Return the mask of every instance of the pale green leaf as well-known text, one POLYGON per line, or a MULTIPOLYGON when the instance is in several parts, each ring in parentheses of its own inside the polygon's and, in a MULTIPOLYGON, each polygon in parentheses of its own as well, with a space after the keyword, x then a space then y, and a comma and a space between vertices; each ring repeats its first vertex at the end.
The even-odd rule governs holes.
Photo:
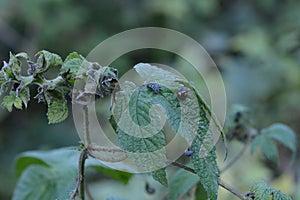
MULTIPOLYGON (((1 105, 3 105, 1 106, 5 108, 10 112, 11 112, 13 108, 13 106, 18 109, 22 109, 23 107, 23 100, 26 101, 26 99, 21 98, 18 96, 17 95, 15 91, 11 91, 9 95, 7 95, 4 97, 1 105)), ((27 105, 26 103, 25 105, 27 105)))
POLYGON ((62 100, 60 100, 54 99, 48 106, 48 110, 47 115, 49 123, 54 124, 52 123, 57 123, 61 122, 67 118, 68 116, 68 109, 66 101, 62 100))
POLYGON ((179 197, 184 195, 185 194, 194 186, 199 182, 199 177, 196 175, 185 170, 181 170, 178 170, 175 174, 171 176, 170 180, 169 193, 169 200, 175 200, 179 199, 179 197))
POLYGON ((294 132, 287 126, 286 125, 277 123, 270 126, 266 128, 262 129, 260 134, 256 136, 252 143, 251 150, 252 154, 258 147, 266 157, 268 159, 272 161, 277 164, 278 162, 278 151, 276 143, 273 141, 275 140, 282 144, 284 146, 291 150, 293 154, 293 156, 295 155, 297 146, 296 141, 296 136, 294 132))

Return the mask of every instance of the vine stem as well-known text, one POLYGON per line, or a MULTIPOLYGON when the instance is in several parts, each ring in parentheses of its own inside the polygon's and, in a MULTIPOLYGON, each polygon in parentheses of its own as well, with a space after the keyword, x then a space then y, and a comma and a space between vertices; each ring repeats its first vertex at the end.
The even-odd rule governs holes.
POLYGON ((84 200, 85 198, 85 193, 84 178, 84 174, 85 174, 84 170, 85 162, 88 157, 88 152, 86 148, 84 148, 81 153, 80 155, 78 169, 78 175, 76 187, 72 193, 70 199, 71 200, 75 200, 75 198, 77 195, 79 193, 81 200, 84 200))
MULTIPOLYGON (((218 183, 219 186, 225 189, 233 194, 239 198, 239 199, 244 200, 246 199, 244 195, 239 192, 229 185, 223 181, 219 178, 218 183)), ((183 164, 176 162, 174 162, 170 163, 174 166, 181 168, 192 173, 197 174, 195 170, 183 164)))
MULTIPOLYGON (((75 188, 71 195, 70 200, 75 200, 75 198, 79 192, 80 199, 83 200, 85 199, 85 187, 84 180, 85 170, 84 172, 85 166, 85 162, 88 157, 89 152, 87 148, 85 147, 84 148, 80 155, 78 166, 78 174, 77 183, 75 188)), ((89 106, 85 105, 83 107, 83 116, 84 136, 84 143, 86 147, 87 145, 88 147, 91 143, 89 127, 88 107, 89 106)))

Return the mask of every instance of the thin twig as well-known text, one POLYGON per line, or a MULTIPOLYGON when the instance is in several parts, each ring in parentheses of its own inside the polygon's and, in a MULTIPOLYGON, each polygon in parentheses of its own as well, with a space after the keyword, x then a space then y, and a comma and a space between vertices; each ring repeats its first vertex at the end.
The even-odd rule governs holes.
POLYGON ((245 200, 246 199, 244 195, 240 193, 236 190, 226 183, 219 179, 218 183, 220 187, 221 186, 222 187, 236 196, 242 200, 245 200))
MULTIPOLYGON (((246 200, 245 199, 244 195, 240 193, 236 190, 224 182, 219 178, 218 180, 218 184, 221 188, 222 187, 236 196, 242 200, 246 200)), ((171 164, 175 166, 183 169, 187 171, 191 172, 195 174, 197 174, 195 170, 183 164, 176 162, 172 162, 171 164)))
POLYGON ((83 107, 83 114, 84 120, 83 118, 84 122, 83 121, 84 125, 84 142, 86 147, 90 145, 91 143, 90 135, 89 126, 88 107, 89 106, 85 105, 83 107))
POLYGON ((80 155, 78 169, 78 175, 76 187, 72 193, 70 199, 71 200, 75 200, 75 198, 77 195, 79 193, 81 200, 83 200, 85 199, 84 182, 84 170, 85 162, 88 157, 87 153, 87 149, 85 148, 84 148, 81 153, 80 155))
POLYGON ((220 173, 222 173, 227 170, 235 163, 236 163, 237 159, 238 161, 241 156, 242 156, 249 145, 250 144, 250 140, 248 139, 245 144, 244 144, 242 149, 240 150, 238 154, 236 154, 236 156, 230 161, 228 163, 221 171, 220 169, 220 173))
POLYGON ((195 170, 183 164, 176 162, 174 162, 170 163, 174 166, 181 168, 192 173, 197 174, 195 170))

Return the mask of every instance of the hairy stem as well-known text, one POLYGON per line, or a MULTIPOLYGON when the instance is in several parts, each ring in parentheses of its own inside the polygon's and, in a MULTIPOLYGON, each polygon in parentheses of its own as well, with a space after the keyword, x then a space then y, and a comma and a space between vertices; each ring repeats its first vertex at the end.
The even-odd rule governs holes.
MULTIPOLYGON (((239 192, 227 184, 228 183, 223 182, 219 177, 218 184, 219 186, 225 189, 233 194, 239 198, 239 199, 244 200, 245 200, 245 199, 244 195, 239 192)), ((192 173, 197 174, 195 170, 183 164, 176 162, 174 162, 170 163, 174 166, 181 168, 192 173)))
POLYGON ((83 124, 84 122, 84 143, 87 148, 91 143, 90 135, 89 126, 88 108, 87 104, 86 106, 85 104, 83 107, 83 115, 84 119, 82 120, 84 120, 83 124))
POLYGON ((222 187, 236 196, 242 200, 245 200, 246 199, 244 195, 239 192, 229 185, 221 180, 220 178, 218 182, 219 186, 220 186, 222 187))
POLYGON ((88 157, 87 151, 88 152, 86 148, 84 148, 81 153, 80 155, 78 169, 78 175, 76 187, 72 193, 70 199, 71 200, 75 200, 75 198, 77 195, 79 193, 81 200, 84 200, 85 198, 85 194, 84 177, 84 170, 85 162, 88 157))

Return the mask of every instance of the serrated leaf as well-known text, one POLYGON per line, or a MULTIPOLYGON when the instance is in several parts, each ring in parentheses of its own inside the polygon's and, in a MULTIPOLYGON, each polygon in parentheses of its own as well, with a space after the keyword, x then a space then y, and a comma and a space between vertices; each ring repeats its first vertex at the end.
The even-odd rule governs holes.
POLYGON ((200 179, 200 182, 207 194, 208 199, 212 200, 216 200, 218 195, 218 168, 216 160, 216 150, 212 141, 212 136, 208 129, 209 125, 209 122, 206 116, 206 111, 202 108, 200 116, 201 116, 200 125, 199 124, 198 134, 195 138, 190 149, 194 152, 192 155, 192 162, 195 170, 200 179))
POLYGON ((22 102, 25 106, 25 108, 27 108, 27 104, 30 99, 30 92, 28 87, 24 87, 18 94, 18 96, 21 100, 22 102))
POLYGON ((265 181, 261 180, 257 180, 250 188, 250 191, 253 195, 254 193, 254 200, 270 200, 268 199, 272 198, 272 200, 293 200, 289 196, 283 193, 278 190, 274 189, 268 185, 265 181))
POLYGON ((165 169, 166 168, 163 168, 152 172, 152 175, 153 179, 157 181, 163 185, 167 187, 168 185, 167 175, 165 169))
POLYGON ((293 199, 289 196, 285 194, 278 190, 273 190, 273 199, 271 200, 291 200, 293 199))
POLYGON ((35 55, 38 57, 37 62, 38 66, 39 64, 39 69, 33 73, 42 73, 46 71, 50 68, 53 67, 60 66, 64 63, 63 62, 60 56, 54 53, 48 52, 50 51, 48 51, 44 50, 40 51, 35 55))
POLYGON ((255 196, 254 200, 269 200, 269 196, 270 197, 272 193, 272 189, 265 181, 261 180, 257 181, 250 187, 250 192, 255 194, 255 196))
POLYGON ((7 95, 4 97, 1 105, 5 108, 10 112, 12 111, 13 107, 13 106, 18 109, 22 109, 22 99, 18 97, 17 96, 16 92, 15 91, 11 91, 9 95, 7 95))
POLYGON ((185 194, 194 186, 199 182, 199 177, 196 175, 185 170, 181 170, 178 170, 175 174, 171 176, 170 180, 169 193, 169 200, 176 200, 178 199, 185 194))
MULTIPOLYGON (((116 121, 118 125, 117 131, 120 144, 127 151, 140 154, 131 154, 139 167, 144 168, 153 167, 153 169, 166 161, 164 146, 166 145, 165 137, 162 131, 157 126, 153 125, 154 126, 149 125, 151 121, 151 119, 149 115, 149 111, 152 106, 151 101, 152 96, 153 98, 153 92, 149 91, 146 87, 142 87, 137 90, 134 90, 130 103, 127 98, 123 98, 121 102, 115 105, 113 109, 114 116, 117 117, 116 121), (130 104, 129 111, 126 108, 126 104, 130 104), (151 158, 147 157, 149 156, 154 156, 151 158), (124 118, 117 118, 123 116, 124 118), (123 114, 126 113, 127 115, 123 114)), ((119 99, 122 95, 118 94, 116 98, 119 99)), ((156 118, 156 123, 158 123, 156 118)))
POLYGON ((296 141, 296 136, 294 132, 287 126, 286 125, 277 123, 270 126, 266 128, 262 129, 260 134, 256 136, 252 143, 251 149, 251 153, 253 153, 258 147, 266 157, 268 159, 272 161, 277 164, 278 164, 278 150, 275 142, 273 141, 275 140, 279 142, 284 146, 288 148, 292 151, 294 157, 294 154, 295 156, 297 146, 296 141))
POLYGON ((68 109, 66 101, 62 101, 60 100, 58 101, 54 100, 48 107, 47 118, 48 116, 48 121, 50 124, 62 122, 64 120, 68 117, 68 109))
POLYGON ((13 54, 10 51, 9 65, 11 68, 12 72, 16 78, 17 77, 20 75, 21 71, 21 63, 19 59, 13 54))

